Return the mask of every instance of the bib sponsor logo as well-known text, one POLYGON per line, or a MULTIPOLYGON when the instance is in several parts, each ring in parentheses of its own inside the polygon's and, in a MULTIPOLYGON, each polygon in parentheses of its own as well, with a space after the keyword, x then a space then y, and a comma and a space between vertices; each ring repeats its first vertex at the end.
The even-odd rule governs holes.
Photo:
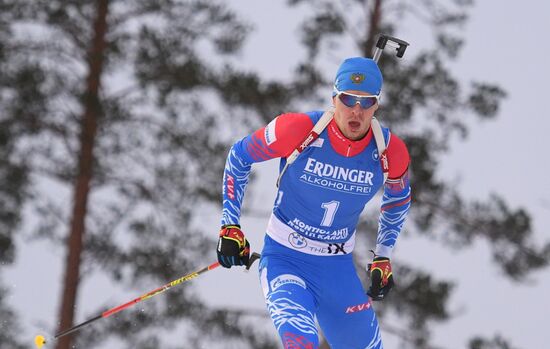
POLYGON ((328 254, 339 254, 337 253, 347 254, 347 253, 344 249, 344 243, 339 243, 341 244, 334 243, 336 244, 328 244, 328 254))
POLYGON ((324 143, 324 139, 322 138, 317 138, 317 139, 309 145, 312 147, 317 147, 321 148, 322 147, 324 143))
POLYGON ((300 335, 295 334, 291 332, 286 332, 283 334, 283 338, 284 348, 295 349, 313 349, 316 347, 315 344, 307 339, 306 336, 300 335))
POLYGON ((271 291, 274 291, 280 287, 284 285, 291 284, 297 285, 305 289, 306 289, 306 285, 304 281, 300 278, 294 275, 290 274, 284 274, 277 277, 273 280, 270 283, 271 291))
POLYGON ((370 301, 365 303, 348 307, 347 308, 345 312, 346 314, 358 312, 370 309, 371 305, 370 301))
POLYGON ((379 153, 377 149, 374 149, 372 153, 372 158, 374 161, 378 161, 379 159, 379 153))
POLYGON ((340 240, 348 238, 349 233, 347 227, 345 228, 334 230, 329 230, 306 224, 297 218, 293 218, 295 219, 288 221, 287 225, 293 229, 299 232, 304 236, 310 238, 327 241, 328 240, 340 240))
POLYGON ((369 171, 338 166, 321 162, 313 158, 308 158, 302 174, 300 177, 300 181, 313 185, 337 191, 348 193, 363 195, 368 195, 372 193, 373 187, 373 181, 374 173, 369 171))
POLYGON ((265 140, 267 145, 270 145, 277 140, 276 135, 276 120, 278 119, 274 118, 265 128, 264 133, 265 140))
POLYGON ((353 194, 362 195, 369 195, 372 191, 372 187, 368 186, 360 185, 352 185, 345 183, 334 181, 313 176, 307 174, 303 174, 299 177, 301 181, 309 184, 329 189, 353 194))
POLYGON ((353 183, 373 185, 372 179, 374 175, 372 172, 363 170, 351 169, 323 163, 312 158, 308 158, 304 171, 322 178, 329 178, 341 181, 353 183))
POLYGON ((327 243, 325 247, 313 246, 309 246, 310 253, 311 252, 315 254, 323 254, 336 255, 340 253, 343 254, 347 254, 347 253, 344 248, 345 248, 345 243, 341 243, 337 244, 328 244, 327 243))
POLYGON ((299 234, 295 232, 294 232, 290 234, 288 238, 289 243, 294 247, 298 249, 301 249, 307 246, 307 242, 305 238, 299 234))
POLYGON ((381 160, 383 171, 384 172, 388 172, 389 170, 389 166, 386 151, 384 151, 381 155, 381 160))
POLYGON ((298 151, 301 152, 306 148, 307 148, 310 143, 318 136, 315 132, 311 131, 307 138, 303 141, 303 143, 299 146, 298 151))
POLYGON ((227 191, 227 195, 231 200, 235 200, 234 189, 235 185, 234 184, 234 177, 228 174, 227 176, 226 185, 227 191))

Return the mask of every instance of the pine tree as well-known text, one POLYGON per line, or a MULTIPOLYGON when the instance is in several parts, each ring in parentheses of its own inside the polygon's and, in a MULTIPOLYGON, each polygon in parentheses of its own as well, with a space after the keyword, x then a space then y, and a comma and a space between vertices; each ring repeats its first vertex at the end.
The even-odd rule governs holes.
MULTIPOLYGON (((17 230, 20 225, 22 218, 23 203, 27 195, 28 175, 26 161, 16 158, 14 150, 18 129, 6 114, 12 101, 13 96, 18 93, 14 87, 14 82, 21 77, 25 76, 26 72, 12 62, 10 37, 11 32, 4 16, 0 15, 0 320, 0 348, 9 348, 16 349, 23 348, 22 344, 18 342, 17 335, 20 328, 18 316, 8 303, 9 290, 3 286, 5 281, 1 276, 2 271, 13 263, 16 257, 15 239, 17 230)), ((2 4, 0 6, 0 14, 9 9, 9 4, 2 4)))
MULTIPOLYGON (((312 15, 305 17, 301 27, 301 39, 308 54, 298 69, 313 72, 311 83, 320 87, 330 84, 332 77, 321 75, 320 62, 327 55, 334 56, 342 43, 355 47, 357 55, 371 57, 378 33, 399 34, 400 24, 411 17, 431 28, 434 37, 433 46, 401 61, 387 55, 382 58, 380 65, 384 75, 384 99, 378 113, 383 123, 388 126, 406 142, 411 155, 411 177, 414 205, 405 230, 437 240, 434 230, 446 231, 446 237, 441 242, 443 246, 466 248, 477 240, 489 241, 494 261, 509 279, 520 282, 529 274, 548 265, 550 253, 550 242, 540 246, 534 245, 530 214, 523 208, 513 208, 497 193, 483 201, 472 201, 464 197, 449 180, 436 177, 437 170, 453 139, 468 137, 468 120, 490 120, 497 116, 500 102, 507 95, 498 85, 473 80, 467 88, 453 74, 447 63, 457 59, 464 41, 459 32, 467 20, 472 1, 449 1, 445 2, 425 1, 413 4, 399 1, 351 1, 345 2, 288 0, 289 6, 307 10, 312 15)), ((436 280, 428 274, 395 263, 396 274, 400 279, 391 301, 377 307, 383 321, 385 313, 394 312, 407 321, 403 330, 384 323, 383 327, 402 338, 404 347, 426 348, 430 346, 428 322, 450 319, 446 304, 454 285, 447 281, 436 280)), ((375 219, 363 221, 357 232, 376 231, 375 219)), ((365 265, 366 260, 359 260, 358 265, 365 265)), ((368 256, 366 251, 357 255, 368 256)))
MULTIPOLYGON (((9 28, 18 30, 12 39, 14 56, 26 76, 15 82, 18 91, 4 114, 20 131, 14 143, 14 154, 28 163, 30 173, 35 179, 33 206, 42 216, 40 225, 35 230, 38 235, 66 248, 65 279, 57 331, 74 325, 76 300, 83 281, 96 273, 106 273, 117 284, 142 290, 179 276, 204 264, 204 256, 213 251, 215 233, 206 234, 195 221, 201 218, 200 210, 218 202, 226 150, 241 126, 248 127, 256 121, 250 114, 260 111, 272 113, 284 104, 287 90, 275 82, 265 82, 253 72, 242 73, 232 67, 228 58, 237 52, 247 32, 247 27, 219 1, 115 1, 99 0, 92 2, 52 0, 38 1, 15 1, 4 15, 9 28), (59 201, 65 195, 72 197, 72 202, 59 201)), ((147 313, 133 308, 111 320, 62 338, 56 348, 101 346, 112 337, 132 348, 165 347, 166 331, 182 331, 184 344, 206 342, 223 346, 232 341, 239 347, 274 348, 274 341, 252 330, 245 313, 209 309, 199 299, 190 286, 148 304, 147 313)))

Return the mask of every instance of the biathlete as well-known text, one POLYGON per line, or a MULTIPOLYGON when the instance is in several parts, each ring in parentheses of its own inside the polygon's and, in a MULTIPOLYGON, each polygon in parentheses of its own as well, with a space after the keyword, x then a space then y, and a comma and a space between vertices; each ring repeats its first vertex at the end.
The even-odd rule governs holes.
POLYGON ((278 192, 268 224, 260 265, 260 279, 270 315, 285 348, 318 348, 319 342, 316 318, 331 348, 336 349, 382 348, 381 335, 371 300, 382 300, 394 284, 390 260, 392 252, 410 207, 411 192, 408 178, 409 156, 405 143, 387 128, 381 126, 373 115, 378 108, 383 79, 377 63, 372 59, 356 57, 347 59, 341 64, 337 72, 332 97, 333 108, 327 112, 287 113, 278 116, 267 125, 235 143, 229 151, 223 177, 223 210, 217 252, 219 263, 227 268, 248 263, 250 247, 240 226, 241 207, 252 164, 280 157, 280 173, 278 192), (365 206, 382 186, 383 192, 375 254, 371 268, 370 288, 365 293, 353 263, 352 254, 359 217, 365 206), (318 132, 312 132, 321 119, 327 124, 318 132), (296 150, 298 155, 289 166, 285 166, 296 150))

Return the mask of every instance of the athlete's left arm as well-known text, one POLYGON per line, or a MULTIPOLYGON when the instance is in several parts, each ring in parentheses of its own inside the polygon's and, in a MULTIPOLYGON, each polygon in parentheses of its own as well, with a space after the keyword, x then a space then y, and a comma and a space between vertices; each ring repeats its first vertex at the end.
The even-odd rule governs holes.
POLYGON ((411 191, 408 172, 410 157, 405 143, 395 135, 391 134, 387 150, 387 156, 389 164, 389 175, 384 187, 384 191, 379 219, 379 225, 376 248, 375 252, 377 256, 386 257, 390 258, 394 246, 402 228, 410 207, 411 199, 411 191))

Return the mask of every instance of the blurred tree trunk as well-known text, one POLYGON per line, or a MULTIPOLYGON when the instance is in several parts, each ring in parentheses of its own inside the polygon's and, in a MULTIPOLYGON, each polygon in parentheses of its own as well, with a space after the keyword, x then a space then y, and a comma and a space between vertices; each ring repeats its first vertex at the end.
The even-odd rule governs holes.
MULTIPOLYGON (((29 173, 37 179, 29 190, 37 194, 29 203, 38 213, 38 221, 31 235, 67 245, 66 266, 55 329, 64 330, 79 322, 80 313, 74 313, 78 290, 87 276, 98 271, 108 277, 114 286, 140 287, 138 281, 157 284, 180 276, 181 271, 196 268, 213 251, 213 236, 194 223, 198 205, 219 205, 219 183, 225 162, 224 154, 238 133, 247 132, 259 115, 278 115, 295 95, 296 86, 266 80, 252 71, 241 71, 233 62, 250 28, 220 0, 136 1, 116 0, 74 1, 55 0, 45 1, 21 0, 12 3, 9 17, 0 4, 0 19, 7 18, 8 27, 23 33, 13 36, 13 46, 21 51, 12 64, 24 72, 13 84, 19 93, 0 93, 0 98, 13 97, 6 115, 16 121, 21 133, 16 151, 29 162, 29 173), (64 200, 58 193, 69 193, 72 200, 64 200), (212 96, 221 103, 212 103, 212 96)), ((56 348, 105 348, 104 342, 113 336, 121 339, 121 348, 165 348, 165 331, 187 321, 196 331, 185 333, 185 347, 227 348, 234 341, 241 348, 276 348, 275 341, 254 330, 258 325, 250 316, 212 309, 188 286, 149 305, 147 311, 131 310, 120 314, 114 322, 101 322, 76 333, 56 348)))
POLYGON ((375 0, 372 11, 368 19, 367 31, 367 35, 363 51, 363 57, 372 57, 373 53, 373 49, 375 44, 375 39, 378 34, 380 30, 380 23, 382 15, 381 14, 381 0, 375 0))
MULTIPOLYGON (((103 59, 105 47, 105 35, 107 27, 108 0, 97 0, 97 9, 94 27, 94 36, 89 53, 88 64, 88 73, 86 89, 84 97, 84 110, 81 122, 80 147, 77 176, 74 186, 74 198, 69 236, 67 243, 68 253, 65 268, 64 286, 59 317, 59 331, 65 330, 73 325, 74 312, 78 286, 81 257, 83 246, 83 237, 85 230, 85 221, 87 209, 87 205, 92 177, 94 160, 93 151, 99 119, 101 113, 98 93, 103 65, 103 59)), ((60 339, 57 343, 56 349, 69 349, 71 345, 71 334, 60 339)))

